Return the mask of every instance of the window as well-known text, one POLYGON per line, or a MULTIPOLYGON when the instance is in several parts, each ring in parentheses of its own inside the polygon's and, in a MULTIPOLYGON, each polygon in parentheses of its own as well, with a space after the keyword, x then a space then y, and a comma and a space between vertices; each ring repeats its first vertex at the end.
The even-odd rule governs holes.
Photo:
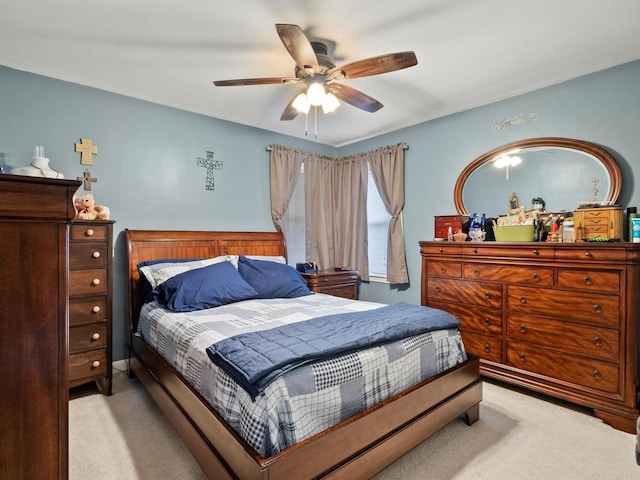
MULTIPOLYGON (((391 218, 386 210, 377 189, 370 170, 368 176, 367 204, 369 273, 371 277, 386 279, 387 261, 388 227, 391 218)), ((284 218, 286 229, 286 236, 289 264, 295 266, 295 263, 305 261, 314 261, 305 256, 305 209, 304 186, 304 165, 300 172, 298 181, 284 218)))

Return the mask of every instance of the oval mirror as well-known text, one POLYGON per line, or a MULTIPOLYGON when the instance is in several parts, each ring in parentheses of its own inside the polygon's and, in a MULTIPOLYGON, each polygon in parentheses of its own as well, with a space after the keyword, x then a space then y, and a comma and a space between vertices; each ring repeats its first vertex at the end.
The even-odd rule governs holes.
POLYGON ((546 211, 558 212, 572 210, 583 204, 614 205, 618 199, 621 189, 621 171, 614 158, 604 149, 590 142, 562 137, 538 137, 509 143, 484 154, 473 161, 462 171, 456 183, 454 191, 454 202, 458 214, 485 213, 490 217, 504 215, 510 207, 510 200, 513 194, 519 199, 519 204, 531 209, 534 199, 540 199, 544 201, 546 211))

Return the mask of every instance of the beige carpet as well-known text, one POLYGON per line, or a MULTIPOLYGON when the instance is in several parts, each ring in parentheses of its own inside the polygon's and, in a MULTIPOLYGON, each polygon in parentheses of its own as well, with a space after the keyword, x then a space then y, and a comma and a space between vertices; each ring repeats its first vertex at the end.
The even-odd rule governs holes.
MULTIPOLYGON (((470 427, 457 420, 424 442, 377 476, 376 480, 400 479, 405 480, 502 480, 625 480, 640 479, 640 467, 635 464, 635 436, 614 430, 584 410, 485 381, 479 421, 470 427)), ((176 479, 185 480, 206 478, 175 432, 138 381, 128 379, 122 371, 115 375, 112 397, 106 397, 90 388, 73 390, 70 405, 70 480, 169 480, 176 479)))

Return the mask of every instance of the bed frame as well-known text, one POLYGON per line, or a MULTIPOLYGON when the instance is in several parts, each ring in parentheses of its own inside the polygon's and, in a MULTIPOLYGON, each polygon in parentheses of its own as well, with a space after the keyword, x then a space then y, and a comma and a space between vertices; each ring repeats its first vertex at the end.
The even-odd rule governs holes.
POLYGON ((294 471, 296 479, 349 479, 370 478, 447 424, 461 416, 469 426, 479 419, 479 403, 482 399, 482 385, 480 379, 478 358, 472 358, 461 364, 400 393, 268 458, 263 458, 244 442, 181 376, 178 372, 148 346, 135 332, 142 302, 137 265, 140 261, 173 258, 203 258, 229 254, 278 255, 287 256, 284 235, 274 232, 224 232, 125 230, 128 257, 129 307, 132 332, 130 343, 130 371, 137 376, 175 428, 209 479, 276 480, 291 479, 294 471))

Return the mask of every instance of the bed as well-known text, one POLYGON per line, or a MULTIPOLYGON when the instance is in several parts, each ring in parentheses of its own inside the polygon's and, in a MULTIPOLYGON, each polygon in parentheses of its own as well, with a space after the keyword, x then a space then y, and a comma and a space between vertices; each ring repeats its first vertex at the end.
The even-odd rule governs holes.
POLYGON ((366 408, 307 438, 264 457, 236 431, 193 384, 138 334, 138 323, 144 302, 143 288, 138 269, 139 263, 168 259, 200 259, 231 255, 248 255, 270 257, 286 257, 286 247, 283 235, 275 232, 225 232, 125 230, 128 257, 129 307, 131 321, 130 354, 130 369, 139 379, 174 426, 209 478, 222 479, 287 479, 295 472, 296 478, 370 478, 447 424, 462 416, 468 425, 478 420, 482 389, 477 358, 471 358, 366 408))

